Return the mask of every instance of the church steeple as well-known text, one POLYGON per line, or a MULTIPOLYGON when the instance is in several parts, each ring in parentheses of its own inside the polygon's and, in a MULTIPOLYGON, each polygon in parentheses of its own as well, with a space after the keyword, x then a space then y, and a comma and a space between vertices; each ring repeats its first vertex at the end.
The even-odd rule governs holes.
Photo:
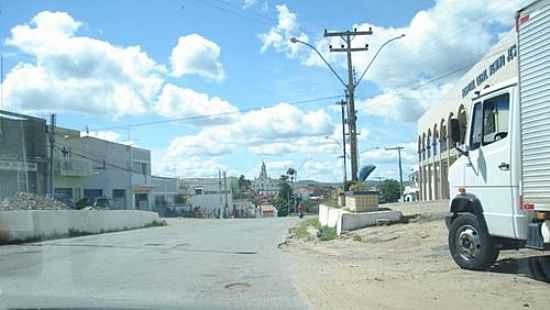
POLYGON ((266 166, 264 161, 262 161, 261 169, 259 177, 259 179, 266 179, 268 178, 267 173, 266 166))

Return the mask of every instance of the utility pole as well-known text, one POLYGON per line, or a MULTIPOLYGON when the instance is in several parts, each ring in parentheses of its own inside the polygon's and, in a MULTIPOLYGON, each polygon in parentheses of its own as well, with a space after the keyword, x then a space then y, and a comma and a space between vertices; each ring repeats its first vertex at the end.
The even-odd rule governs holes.
POLYGON ((228 208, 228 197, 227 182, 226 171, 223 171, 223 179, 224 195, 225 199, 224 206, 224 214, 227 218, 228 208))
POLYGON ((219 210, 219 216, 217 217, 221 218, 221 209, 223 205, 223 201, 221 189, 222 188, 221 173, 221 169, 219 169, 218 174, 218 185, 219 203, 219 207, 218 212, 219 210))
POLYGON ((397 150, 398 154, 399 173, 400 183, 400 191, 402 202, 404 202, 403 180, 402 167, 401 150, 405 148, 401 146, 395 146, 397 147, 388 148, 384 148, 388 151, 393 151, 397 150))
POLYGON ((372 35, 372 29, 365 31, 358 31, 355 28, 354 31, 336 32, 329 32, 325 29, 324 37, 341 37, 345 44, 342 44, 340 48, 334 48, 330 45, 330 52, 345 52, 347 56, 348 76, 347 90, 348 100, 348 124, 350 139, 351 165, 352 180, 357 181, 358 163, 357 136, 356 114, 354 98, 355 87, 356 87, 354 76, 354 72, 352 60, 352 53, 355 52, 368 51, 368 46, 352 48, 351 45, 352 39, 357 36, 372 35))
POLYGON ((345 191, 345 187, 347 180, 347 160, 346 139, 346 131, 345 126, 346 122, 345 115, 345 111, 346 101, 343 100, 336 103, 341 106, 342 132, 342 136, 343 166, 343 191, 345 191))
POLYGON ((51 115, 50 122, 50 127, 48 132, 49 136, 50 155, 49 158, 49 181, 48 185, 49 185, 48 191, 50 195, 50 196, 53 200, 54 194, 54 156, 55 134, 55 130, 56 116, 53 112, 51 115))

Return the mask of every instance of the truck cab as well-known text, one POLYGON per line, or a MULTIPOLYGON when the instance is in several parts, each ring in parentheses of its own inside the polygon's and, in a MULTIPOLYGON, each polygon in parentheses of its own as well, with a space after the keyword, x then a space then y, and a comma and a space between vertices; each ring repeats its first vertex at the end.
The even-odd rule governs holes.
POLYGON ((452 257, 459 266, 469 269, 483 269, 491 265, 496 261, 500 250, 521 248, 529 244, 529 228, 535 214, 524 208, 521 197, 521 142, 519 92, 517 79, 511 79, 476 92, 471 102, 468 125, 461 138, 458 122, 451 122, 451 137, 454 142, 465 141, 462 145, 456 144, 456 148, 461 155, 449 169, 450 213, 446 220, 449 231, 449 246, 452 257))

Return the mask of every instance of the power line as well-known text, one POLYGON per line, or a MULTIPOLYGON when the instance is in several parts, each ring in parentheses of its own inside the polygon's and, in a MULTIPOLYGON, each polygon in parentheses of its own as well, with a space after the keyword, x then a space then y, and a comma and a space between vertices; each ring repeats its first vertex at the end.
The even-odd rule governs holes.
POLYGON ((136 173, 138 172, 133 169, 120 166, 117 165, 107 161, 108 160, 102 160, 91 157, 75 151, 71 149, 67 150, 65 146, 60 144, 55 144, 54 147, 64 153, 65 153, 86 159, 104 166, 110 166, 114 168, 128 172, 136 173))
MULTIPOLYGON (((90 129, 92 131, 99 131, 119 129, 126 129, 138 127, 149 126, 177 122, 194 121, 214 118, 218 117, 257 111, 268 108, 272 108, 278 105, 267 106, 245 109, 236 111, 216 113, 204 115, 198 115, 179 118, 167 119, 163 120, 138 123, 117 126, 100 128, 90 129)), ((297 105, 310 103, 341 98, 344 97, 341 95, 337 95, 333 96, 329 96, 295 101, 285 102, 289 104, 297 105)))

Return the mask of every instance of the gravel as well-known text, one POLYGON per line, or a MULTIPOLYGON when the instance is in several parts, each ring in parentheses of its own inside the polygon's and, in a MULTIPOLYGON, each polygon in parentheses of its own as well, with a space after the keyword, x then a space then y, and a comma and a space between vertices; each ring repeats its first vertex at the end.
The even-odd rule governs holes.
POLYGON ((30 193, 22 192, 18 192, 12 197, 6 198, 0 202, 0 211, 27 210, 66 210, 71 208, 63 203, 59 201, 54 200, 30 193))

